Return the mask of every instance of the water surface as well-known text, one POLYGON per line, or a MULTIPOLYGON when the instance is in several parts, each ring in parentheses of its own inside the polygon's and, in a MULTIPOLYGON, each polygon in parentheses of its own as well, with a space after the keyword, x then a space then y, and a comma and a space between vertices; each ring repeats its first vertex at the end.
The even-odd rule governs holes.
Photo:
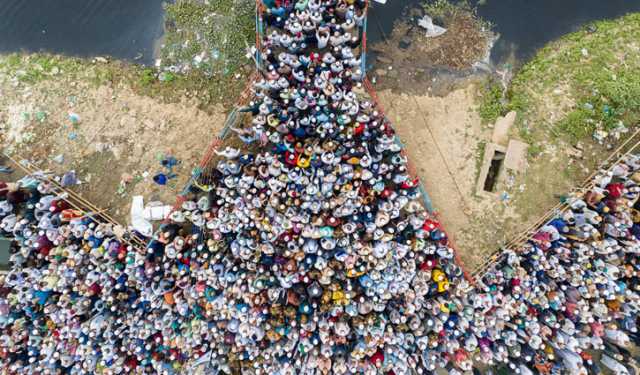
POLYGON ((135 60, 139 62, 149 64, 153 63, 154 44, 162 36, 164 13, 161 0, 0 0, 0 53, 24 51, 31 52, 43 51, 84 57, 107 55, 126 60, 135 60))
MULTIPOLYGON (((42 51, 87 57, 99 55, 109 55, 119 59, 134 60, 148 64, 153 62, 154 46, 163 33, 163 16, 162 0, 0 0, 0 53, 23 51, 42 51)), ((640 12, 640 0, 486 0, 484 4, 478 6, 479 15, 494 24, 494 30, 501 35, 492 52, 492 59, 496 64, 509 60, 523 61, 531 57, 537 49, 562 35, 576 30, 590 21, 618 17, 628 12, 640 12)), ((375 43, 391 32, 394 22, 401 19, 407 8, 419 6, 425 0, 388 0, 387 5, 373 4, 368 30, 369 41, 375 43)))

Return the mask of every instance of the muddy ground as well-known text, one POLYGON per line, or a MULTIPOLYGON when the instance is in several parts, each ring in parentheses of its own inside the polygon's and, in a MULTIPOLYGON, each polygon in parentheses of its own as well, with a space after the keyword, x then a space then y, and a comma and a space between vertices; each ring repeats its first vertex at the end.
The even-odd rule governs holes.
MULTIPOLYGON (((475 78, 490 71, 487 65, 489 52, 494 35, 472 11, 458 8, 451 8, 444 11, 442 16, 436 19, 439 24, 446 27, 447 31, 439 37, 427 37, 425 29, 418 25, 418 20, 426 13, 421 9, 409 9, 403 19, 396 22, 391 34, 383 34, 382 41, 368 45, 367 65, 372 67, 368 72, 368 76, 375 82, 379 90, 390 89, 397 93, 423 94, 425 90, 430 94, 442 96, 459 87, 465 86, 469 78, 475 78)), ((375 27, 375 16, 371 21, 371 27, 375 27)))
POLYGON ((223 107, 207 113, 197 109, 196 103, 185 100, 179 103, 165 103, 156 99, 136 94, 125 82, 96 84, 87 80, 71 78, 62 73, 34 83, 24 83, 9 74, 0 74, 0 123, 2 127, 2 148, 14 157, 27 159, 42 168, 60 173, 75 170, 82 184, 73 188, 99 207, 108 209, 112 217, 127 224, 132 195, 143 195, 146 202, 158 201, 173 205, 176 193, 181 190, 211 139, 222 128, 225 118, 223 107), (168 171, 159 163, 165 156, 172 156, 182 162, 172 170, 176 176, 163 187, 152 180, 155 174, 168 171))

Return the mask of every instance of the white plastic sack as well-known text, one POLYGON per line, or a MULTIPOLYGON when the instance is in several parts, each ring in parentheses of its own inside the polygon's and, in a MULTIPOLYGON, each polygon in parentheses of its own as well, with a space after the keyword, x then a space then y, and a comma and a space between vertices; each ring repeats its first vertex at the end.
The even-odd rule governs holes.
POLYGON ((434 25, 431 16, 425 15, 422 19, 418 20, 418 25, 426 29, 426 37, 435 37, 439 36, 443 34, 448 30, 438 25, 434 25))
POLYGON ((144 218, 144 200, 143 196, 134 196, 132 200, 131 211, 131 226, 137 231, 143 235, 147 237, 151 237, 153 233, 153 227, 151 223, 144 218))
POLYGON ((162 220, 166 218, 170 214, 172 210, 172 206, 168 205, 165 205, 160 202, 150 202, 144 209, 143 217, 147 220, 154 221, 162 220))

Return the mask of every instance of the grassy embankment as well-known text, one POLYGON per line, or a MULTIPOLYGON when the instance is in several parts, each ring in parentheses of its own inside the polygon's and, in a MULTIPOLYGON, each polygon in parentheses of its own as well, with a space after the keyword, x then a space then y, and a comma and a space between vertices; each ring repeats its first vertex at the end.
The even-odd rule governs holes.
POLYGON ((598 130, 610 131, 616 128, 621 120, 625 125, 637 122, 640 115, 640 14, 631 14, 620 19, 596 22, 575 33, 569 34, 541 49, 515 76, 503 100, 500 88, 494 84, 489 86, 479 111, 486 122, 493 122, 499 116, 511 110, 519 111, 519 135, 531 143, 536 143, 538 133, 553 129, 552 135, 570 138, 577 141, 584 140, 598 130), (534 126, 531 122, 543 122, 544 126, 534 126), (550 118, 557 119, 560 115, 558 121, 551 123, 550 118))
POLYGON ((212 0, 208 1, 188 0, 180 0, 166 6, 165 36, 161 50, 161 73, 148 69, 143 69, 140 80, 142 87, 150 92, 157 92, 170 98, 174 90, 194 93, 203 104, 218 103, 232 103, 246 84, 246 78, 252 70, 252 61, 246 58, 246 48, 255 44, 255 2, 250 0, 212 0))
POLYGON ((100 85, 110 83, 127 83, 137 93, 171 102, 195 98, 203 110, 217 103, 232 104, 246 84, 246 78, 252 70, 252 61, 245 57, 246 45, 253 45, 255 38, 255 26, 254 22, 255 4, 249 0, 221 0, 202 2, 195 0, 180 0, 166 6, 166 29, 160 53, 161 63, 159 67, 146 67, 126 62, 110 60, 105 64, 102 59, 86 59, 41 53, 33 54, 12 54, 0 56, 0 72, 24 84, 35 84, 47 79, 67 80, 71 82, 81 79, 100 85))
MULTIPOLYGON (((604 159, 619 140, 611 136, 623 127, 633 130, 640 120, 640 14, 631 14, 615 20, 599 21, 585 27, 580 31, 567 35, 541 49, 532 60, 524 65, 517 73, 504 94, 497 84, 489 84, 485 87, 479 107, 479 113, 486 124, 494 122, 497 117, 515 109, 518 114, 513 135, 529 143, 529 168, 524 176, 518 177, 515 186, 521 186, 523 190, 514 192, 514 202, 525 219, 537 213, 540 206, 549 207, 564 193, 580 182, 604 159), (610 135, 599 143, 595 137, 610 135)), ((622 140, 625 133, 619 133, 622 140)))

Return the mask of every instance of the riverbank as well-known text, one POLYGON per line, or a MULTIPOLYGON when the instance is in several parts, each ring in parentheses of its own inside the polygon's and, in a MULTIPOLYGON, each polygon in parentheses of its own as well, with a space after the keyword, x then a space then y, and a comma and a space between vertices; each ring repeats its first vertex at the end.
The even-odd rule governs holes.
MULTIPOLYGON (((171 90, 196 91, 195 97, 205 106, 218 103, 229 104, 233 102, 244 87, 248 77, 254 68, 252 59, 247 56, 247 49, 255 44, 255 2, 248 0, 220 0, 212 1, 178 0, 165 6, 165 32, 160 47, 159 58, 155 64, 157 71, 147 70, 151 83, 171 81, 171 90)), ((150 87, 150 91, 157 92, 157 85, 150 87)), ((162 95, 171 95, 170 91, 162 95)))
MULTIPOLYGON (((455 89, 466 85, 467 78, 485 73, 477 69, 477 65, 487 59, 495 36, 491 31, 491 25, 477 16, 476 10, 467 3, 453 4, 444 0, 438 0, 434 2, 425 2, 422 7, 409 9, 408 14, 396 23, 391 33, 383 35, 382 41, 371 44, 368 64, 373 68, 367 72, 379 90, 391 89, 396 92, 421 94, 426 87, 428 92, 439 96, 443 96, 455 89), (419 24, 425 15, 431 17, 434 24, 446 28, 446 32, 440 36, 432 37, 426 35, 427 31, 419 24)), ((371 28, 375 28, 377 19, 373 16, 371 28)))
POLYGON ((82 183, 77 190, 97 206, 108 209, 111 215, 122 222, 127 223, 132 195, 142 195, 147 199, 173 204, 176 194, 181 190, 208 144, 223 125, 225 118, 225 106, 209 104, 204 107, 195 90, 175 90, 175 82, 160 81, 144 82, 145 69, 127 63, 99 58, 90 60, 40 54, 23 56, 15 55, 0 56, 0 143, 5 151, 17 158, 26 158, 37 166, 60 174, 74 170, 82 183), (153 176, 159 173, 170 174, 161 164, 162 159, 171 156, 182 162, 171 170, 175 176, 164 185, 155 184, 153 176))
POLYGON ((472 269, 552 207, 568 192, 583 181, 633 130, 639 119, 636 104, 639 99, 640 56, 637 42, 640 38, 640 14, 632 14, 616 20, 597 22, 576 33, 568 35, 542 49, 516 73, 512 81, 502 84, 505 72, 497 72, 488 84, 483 76, 466 76, 436 92, 432 88, 442 78, 406 87, 386 88, 382 85, 379 97, 389 117, 406 143, 410 157, 423 181, 443 224, 453 238, 467 267, 472 269), (512 110, 517 112, 515 119, 504 135, 506 142, 513 140, 527 145, 524 157, 526 166, 519 172, 498 170, 492 192, 483 191, 484 181, 479 181, 498 118, 512 110))
MULTIPOLYGON (((635 130, 640 120, 640 19, 639 12, 615 20, 595 22, 574 33, 567 35, 545 47, 517 73, 503 95, 495 95, 501 91, 485 92, 480 107, 481 113, 488 105, 495 107, 494 116, 483 116, 486 123, 494 122, 496 115, 514 111, 518 113, 511 135, 529 143, 529 162, 532 168, 549 171, 550 180, 557 182, 557 186, 543 184, 529 178, 521 181, 526 187, 522 195, 532 205, 542 203, 546 206, 557 198, 548 198, 557 189, 566 190, 586 177, 608 153, 635 130)), ((536 211, 521 210, 525 218, 535 215, 536 211)))

